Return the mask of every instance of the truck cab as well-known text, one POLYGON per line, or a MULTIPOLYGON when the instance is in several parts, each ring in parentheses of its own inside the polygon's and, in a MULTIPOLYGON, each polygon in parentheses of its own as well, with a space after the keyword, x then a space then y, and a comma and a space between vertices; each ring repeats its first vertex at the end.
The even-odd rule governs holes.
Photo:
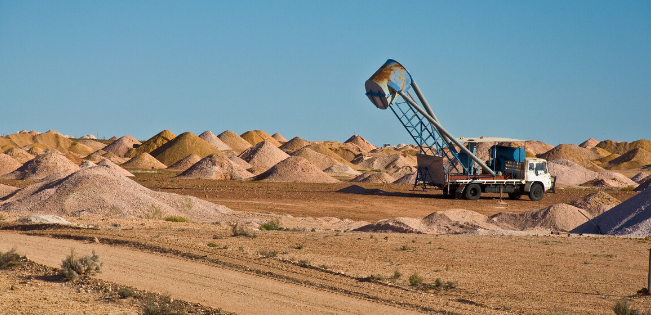
POLYGON ((553 188, 553 184, 552 177, 548 169, 548 164, 546 160, 538 158, 526 158, 524 165, 525 168, 524 173, 524 182, 525 184, 524 191, 529 193, 531 199, 535 199, 542 198, 543 193, 553 188))

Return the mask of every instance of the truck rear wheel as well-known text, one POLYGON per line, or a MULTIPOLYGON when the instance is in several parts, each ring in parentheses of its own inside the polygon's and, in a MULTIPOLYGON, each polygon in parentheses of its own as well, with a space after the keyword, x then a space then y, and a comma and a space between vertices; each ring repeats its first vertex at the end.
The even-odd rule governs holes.
POLYGON ((480 198, 481 194, 481 187, 477 184, 470 184, 465 188, 464 193, 464 198, 470 200, 477 200, 480 198))
POLYGON ((529 195, 530 200, 534 201, 538 201, 542 199, 544 194, 544 190, 542 185, 539 183, 533 183, 530 188, 529 195))

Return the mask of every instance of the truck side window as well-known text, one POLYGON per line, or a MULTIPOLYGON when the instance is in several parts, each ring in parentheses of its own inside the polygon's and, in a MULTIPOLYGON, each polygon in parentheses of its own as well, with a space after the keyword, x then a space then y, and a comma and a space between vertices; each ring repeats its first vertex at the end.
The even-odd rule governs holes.
POLYGON ((534 171, 535 167, 534 169, 534 163, 529 163, 529 171, 534 171))
POLYGON ((547 171, 547 167, 545 162, 541 163, 536 163, 536 171, 541 171, 539 172, 546 173, 547 171))

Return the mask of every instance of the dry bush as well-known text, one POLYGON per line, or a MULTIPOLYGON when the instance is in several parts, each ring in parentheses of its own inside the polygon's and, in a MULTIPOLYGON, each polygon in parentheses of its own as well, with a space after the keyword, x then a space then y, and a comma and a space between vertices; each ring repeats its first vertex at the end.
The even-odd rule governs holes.
POLYGON ((0 270, 5 269, 9 269, 14 267, 20 265, 21 261, 21 257, 20 255, 16 253, 16 249, 12 248, 11 250, 5 253, 0 252, 0 270))
POLYGON ((262 230, 281 230, 283 229, 281 225, 280 220, 276 218, 277 219, 270 220, 261 225, 260 228, 262 230))
POLYGON ((65 280, 71 281, 77 279, 78 277, 91 276, 97 273, 101 272, 101 266, 104 264, 99 262, 99 257, 93 249, 92 256, 88 255, 80 258, 77 258, 75 254, 74 249, 71 249, 71 254, 67 258, 63 260, 61 270, 61 274, 65 280))

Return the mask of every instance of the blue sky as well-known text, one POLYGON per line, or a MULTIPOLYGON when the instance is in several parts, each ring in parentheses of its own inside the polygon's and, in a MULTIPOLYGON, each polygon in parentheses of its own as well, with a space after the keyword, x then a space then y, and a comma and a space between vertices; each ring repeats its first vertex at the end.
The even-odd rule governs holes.
POLYGON ((536 140, 552 144, 581 142, 589 138, 631 141, 651 136, 651 1, 357 1, 0 1, 0 134, 10 134, 22 129, 44 131, 51 129, 75 136, 93 134, 103 137, 130 135, 144 140, 167 128, 175 133, 231 130, 238 133, 256 129, 309 140, 344 140, 357 133, 377 145, 411 143, 410 137, 390 111, 377 110, 364 95, 364 83, 389 57, 404 64, 418 83, 444 127, 456 137, 497 136, 536 140))

